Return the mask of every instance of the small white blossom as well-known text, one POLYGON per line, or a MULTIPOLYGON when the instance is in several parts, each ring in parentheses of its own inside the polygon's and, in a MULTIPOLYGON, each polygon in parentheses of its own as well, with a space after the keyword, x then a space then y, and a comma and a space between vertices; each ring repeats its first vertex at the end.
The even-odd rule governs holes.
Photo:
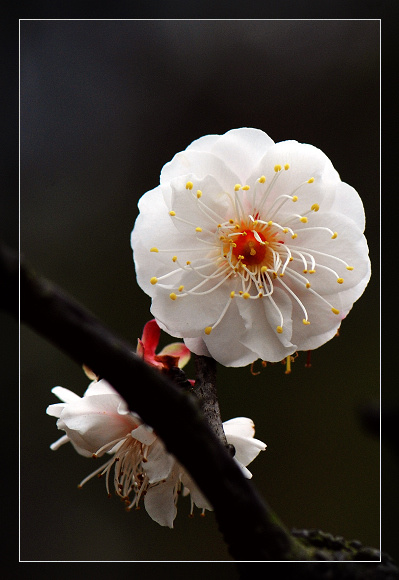
POLYGON ((292 141, 276 143, 261 130, 243 128, 230 131, 223 135, 208 135, 195 141, 162 168, 159 186, 143 195, 139 202, 140 212, 131 235, 138 284, 152 299, 151 311, 161 328, 173 336, 182 337, 192 352, 211 356, 226 366, 244 366, 258 359, 274 362, 281 360, 299 350, 313 350, 334 337, 343 319, 363 292, 370 278, 370 264, 366 240, 363 234, 365 223, 364 209, 358 193, 341 179, 326 155, 313 146, 292 141))
MULTIPOLYGON (((95 475, 104 476, 108 495, 113 485, 115 492, 125 503, 128 510, 139 507, 139 502, 143 498, 145 508, 153 520, 163 526, 172 527, 177 511, 176 505, 178 497, 183 490, 183 495, 191 494, 191 514, 194 504, 203 510, 212 508, 193 481, 172 455, 167 452, 163 443, 151 428, 142 423, 138 416, 128 411, 122 397, 103 379, 91 383, 82 398, 69 390, 58 386, 51 390, 62 402, 50 405, 47 409, 47 414, 56 417, 58 429, 65 431, 64 435, 50 447, 55 450, 65 443, 71 442, 78 453, 84 456, 97 458, 106 454, 111 457, 79 484, 80 488, 95 475)), ((223 423, 227 440, 235 449, 235 459, 247 478, 252 474, 245 467, 266 447, 264 443, 254 438, 254 424, 250 419, 241 417, 223 423)))

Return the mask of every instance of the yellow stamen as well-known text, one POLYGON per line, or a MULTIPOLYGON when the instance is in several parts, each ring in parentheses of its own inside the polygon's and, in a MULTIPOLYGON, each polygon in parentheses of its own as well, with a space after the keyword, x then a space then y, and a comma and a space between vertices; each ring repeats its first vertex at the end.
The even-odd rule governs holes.
POLYGON ((338 315, 340 312, 340 311, 333 307, 332 309, 331 309, 334 314, 338 315))
POLYGON ((311 210, 316 212, 319 211, 320 208, 318 204, 316 203, 311 206, 311 210))
POLYGON ((184 285, 180 285, 178 289, 180 293, 181 292, 182 292, 184 288, 184 285))
POLYGON ((314 177, 311 177, 308 181, 307 183, 313 183, 314 181, 314 177))
POLYGON ((291 167, 290 166, 287 162, 284 166, 284 169, 287 170, 291 167))
POLYGON ((211 333, 212 329, 212 327, 210 326, 206 327, 204 330, 205 334, 209 335, 211 333))
POLYGON ((197 227, 195 231, 198 232, 202 232, 202 228, 201 227, 197 227))
POLYGON ((344 279, 342 278, 338 278, 337 281, 340 285, 341 284, 344 282, 344 279))
POLYGON ((154 252, 158 253, 159 252, 158 248, 154 247, 150 249, 150 252, 154 252))
POLYGON ((303 223, 307 223, 308 221, 307 217, 305 216, 301 217, 300 216, 300 221, 303 223))
POLYGON ((193 187, 193 183, 190 181, 189 180, 186 184, 186 189, 191 190, 193 187))
POLYGON ((338 232, 334 232, 331 238, 332 239, 336 239, 338 234, 336 233, 338 232))
POLYGON ((173 210, 169 212, 169 215, 173 217, 176 215, 175 210, 174 212, 173 210))
POLYGON ((247 191, 251 188, 250 187, 249 185, 244 185, 242 188, 242 190, 247 191))
POLYGON ((302 321, 304 325, 310 325, 310 321, 309 321, 305 319, 302 320, 304 321, 302 321))
POLYGON ((275 165, 274 170, 276 173, 280 171, 281 171, 282 168, 281 165, 275 165))
POLYGON ((277 326, 276 329, 277 333, 281 334, 283 332, 283 328, 281 326, 277 326))
POLYGON ((265 183, 266 179, 267 178, 263 175, 257 180, 261 183, 265 183))
POLYGON ((246 293, 243 294, 243 298, 246 299, 248 299, 250 296, 250 294, 246 292, 246 293))
POLYGON ((294 202, 298 201, 298 197, 297 196, 293 196, 292 199, 293 203, 294 202))
POLYGON ((201 190, 197 190, 197 191, 196 195, 198 199, 202 196, 202 192, 201 190))
POLYGON ((177 296, 175 293, 172 293, 169 295, 172 300, 176 300, 177 296))
POLYGON ((150 283, 153 285, 155 285, 158 281, 159 280, 155 277, 153 277, 150 279, 150 283))
POLYGON ((241 189, 241 184, 237 184, 234 186, 234 190, 237 191, 240 189, 241 189))

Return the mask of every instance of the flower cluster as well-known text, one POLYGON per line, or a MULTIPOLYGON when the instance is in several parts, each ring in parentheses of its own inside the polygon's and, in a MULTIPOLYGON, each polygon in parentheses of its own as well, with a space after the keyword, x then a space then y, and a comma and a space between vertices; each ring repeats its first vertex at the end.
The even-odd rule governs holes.
MULTIPOLYGON (((98 458, 107 455, 108 460, 79 483, 80 488, 95 475, 104 477, 107 492, 111 496, 111 488, 126 504, 127 511, 138 507, 141 500, 152 519, 161 525, 172 527, 177 511, 176 505, 179 495, 191 495, 191 514, 195 505, 203 510, 213 508, 184 469, 166 449, 162 441, 150 427, 144 424, 138 415, 129 411, 124 401, 108 382, 102 379, 92 381, 82 397, 59 385, 51 390, 62 402, 49 405, 46 412, 57 419, 57 427, 66 433, 50 446, 54 451, 69 441, 78 453, 86 457, 98 458)), ((175 343, 164 348, 159 354, 155 354, 160 331, 155 321, 151 321, 145 326, 142 338, 138 342, 138 354, 149 364, 163 371, 174 365, 182 367, 191 356, 186 346, 180 343, 175 343)), ((235 459, 246 477, 250 478, 252 473, 245 467, 266 447, 264 443, 254 438, 254 424, 249 418, 239 417, 223 423, 227 442, 235 447, 235 459)))
MULTIPOLYGON (((71 442, 77 452, 86 457, 98 458, 106 454, 111 455, 108 460, 83 480, 79 485, 81 487, 95 475, 104 476, 107 491, 110 496, 112 484, 116 493, 126 504, 128 510, 139 506, 139 502, 143 498, 145 508, 151 518, 161 525, 172 527, 177 512, 176 503, 181 492, 185 495, 191 494, 191 514, 195 505, 203 510, 212 508, 194 482, 172 455, 167 452, 163 443, 153 430, 142 422, 138 416, 129 412, 123 400, 103 378, 91 383, 82 398, 71 391, 60 386, 53 388, 52 392, 63 402, 50 405, 47 409, 47 414, 57 418, 57 427, 66 433, 50 447, 55 451, 63 444, 71 442)), ((235 459, 247 477, 252 476, 246 467, 267 445, 254 438, 254 424, 249 418, 239 417, 223 423, 227 442, 235 447, 235 459)))
POLYGON ((173 336, 181 337, 193 353, 210 356, 226 366, 244 366, 258 359, 277 362, 300 350, 313 350, 335 336, 342 321, 367 286, 370 275, 370 264, 364 231, 365 221, 363 206, 358 193, 341 179, 326 155, 313 146, 290 140, 275 144, 270 137, 260 130, 243 128, 230 131, 223 135, 209 135, 195 141, 163 167, 159 185, 140 199, 138 216, 131 237, 138 284, 152 299, 151 311, 161 328, 173 336))

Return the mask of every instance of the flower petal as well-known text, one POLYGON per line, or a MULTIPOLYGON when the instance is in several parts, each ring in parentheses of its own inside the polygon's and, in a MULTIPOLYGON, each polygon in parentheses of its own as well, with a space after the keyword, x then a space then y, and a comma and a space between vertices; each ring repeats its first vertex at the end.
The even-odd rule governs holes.
POLYGON ((147 512, 153 520, 162 526, 173 528, 173 523, 177 513, 177 509, 175 503, 174 489, 175 485, 175 480, 169 478, 166 482, 160 483, 150 486, 144 498, 144 505, 147 512))

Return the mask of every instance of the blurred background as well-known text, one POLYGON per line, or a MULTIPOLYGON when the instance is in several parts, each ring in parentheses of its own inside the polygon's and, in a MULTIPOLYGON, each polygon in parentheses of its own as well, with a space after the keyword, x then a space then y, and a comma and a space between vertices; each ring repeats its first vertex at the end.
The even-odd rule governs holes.
MULTIPOLYGON (((378 20, 54 21, 39 20, 20 22, 20 235, 22 255, 39 273, 57 283, 134 346, 149 315, 150 300, 136 284, 129 237, 137 215, 137 199, 158 184, 162 165, 200 136, 245 126, 263 129, 275 142, 291 138, 315 145, 328 155, 343 179, 358 191, 364 203, 373 274, 369 286, 341 327, 340 336, 312 353, 312 367, 305 369, 306 353, 299 355, 289 376, 281 364, 268 365, 257 377, 248 369, 218 368, 218 389, 223 420, 242 415, 254 419, 257 437, 267 443, 267 448, 250 467, 254 485, 287 527, 315 528, 380 548, 380 443, 362 421, 362 408, 378 405, 380 384, 379 320, 380 150, 380 24, 378 20)), ((53 418, 44 414, 47 406, 58 401, 49 390, 59 384, 81 395, 89 383, 82 371, 68 357, 26 327, 20 327, 20 403, 21 444, 20 551, 21 560, 70 561, 225 561, 230 559, 212 513, 189 519, 190 501, 181 497, 174 529, 161 528, 143 510, 126 513, 116 497, 108 500, 103 482, 93 479, 79 491, 76 486, 94 467, 67 445, 52 453, 48 446, 60 436, 53 418)), ((391 503, 394 478, 383 483, 388 498, 383 522, 387 529, 399 519, 398 506, 391 503)), ((390 448, 383 455, 391 475, 399 473, 395 456, 390 448)), ((383 537, 382 549, 395 556, 396 542, 387 532, 383 537)), ((395 393, 387 391, 385 401, 395 403, 395 393)), ((163 335, 162 345, 171 340, 163 335)))

